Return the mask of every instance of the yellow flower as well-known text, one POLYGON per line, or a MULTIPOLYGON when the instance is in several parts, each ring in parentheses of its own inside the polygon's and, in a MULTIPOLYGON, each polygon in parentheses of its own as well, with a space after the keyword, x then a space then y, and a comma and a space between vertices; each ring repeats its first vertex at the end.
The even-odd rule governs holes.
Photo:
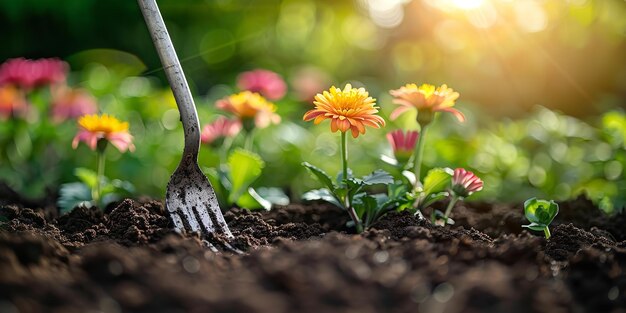
POLYGON ((445 85, 438 87, 428 84, 424 84, 418 87, 416 84, 408 84, 395 90, 391 90, 390 93, 394 98, 393 102, 401 106, 394 110, 390 116, 392 120, 407 111, 413 108, 418 110, 418 119, 422 118, 419 115, 425 115, 432 119, 432 114, 439 111, 452 113, 462 123, 465 119, 463 113, 453 108, 456 100, 460 94, 445 85))
POLYGON ((280 122, 280 117, 275 113, 276 109, 275 105, 267 100, 259 94, 248 91, 244 91, 239 93, 228 96, 220 100, 216 103, 216 107, 218 108, 232 113, 240 119, 245 126, 247 125, 246 120, 254 120, 256 127, 261 128, 267 127, 271 123, 276 124, 280 122))
POLYGON ((80 129, 78 133, 75 137, 72 144, 73 148, 77 148, 79 141, 84 141, 92 150, 96 150, 98 141, 102 139, 106 140, 112 144, 122 152, 127 150, 134 151, 134 146, 132 143, 132 137, 128 131, 130 125, 126 122, 123 122, 107 114, 99 115, 83 115, 78 121, 80 129))
POLYGON ((305 113, 303 120, 309 121, 314 119, 314 123, 318 124, 326 119, 331 119, 331 131, 335 132, 338 130, 345 132, 351 130, 352 135, 355 139, 360 134, 365 134, 365 126, 369 126, 379 128, 385 125, 384 119, 375 114, 379 112, 375 102, 376 100, 369 96, 368 92, 363 88, 354 88, 348 83, 343 90, 332 86, 329 90, 315 96, 315 109, 309 111, 305 113))

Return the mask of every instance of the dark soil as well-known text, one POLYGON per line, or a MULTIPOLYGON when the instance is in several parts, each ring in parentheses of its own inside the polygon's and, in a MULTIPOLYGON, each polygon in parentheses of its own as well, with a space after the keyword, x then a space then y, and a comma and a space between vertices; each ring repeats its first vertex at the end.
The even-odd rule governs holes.
POLYGON ((0 202, 0 284, 0 312, 360 312, 626 312, 626 216, 606 217, 587 200, 580 199, 561 204, 561 211, 551 228, 553 236, 548 242, 538 233, 530 233, 520 227, 525 222, 520 206, 496 205, 481 203, 458 204, 453 214, 457 224, 450 228, 433 226, 406 213, 392 213, 361 235, 351 234, 345 225, 348 215, 329 206, 319 205, 279 207, 269 212, 255 213, 235 209, 225 216, 236 238, 233 244, 245 253, 212 252, 194 235, 183 236, 172 232, 162 204, 154 201, 140 202, 126 200, 102 213, 96 209, 79 208, 67 215, 55 219, 48 209, 32 209, 0 202))

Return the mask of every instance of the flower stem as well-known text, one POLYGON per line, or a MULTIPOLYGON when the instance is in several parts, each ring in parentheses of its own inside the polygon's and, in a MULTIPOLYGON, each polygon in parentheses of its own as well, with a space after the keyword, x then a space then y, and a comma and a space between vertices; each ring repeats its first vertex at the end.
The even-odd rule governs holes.
POLYGON ((362 233, 363 229, 362 223, 351 204, 350 191, 348 185, 348 160, 347 141, 346 132, 341 132, 341 144, 342 166, 342 177, 346 192, 344 199, 344 204, 348 213, 353 221, 354 222, 357 233, 362 233))
POLYGON ((341 132, 341 145, 342 165, 342 178, 347 188, 348 170, 348 163, 347 165, 348 160, 347 141, 346 134, 345 132, 341 132))
POLYGON ((228 153, 231 147, 234 140, 234 139, 230 137, 226 137, 223 142, 222 146, 220 147, 218 152, 219 162, 218 167, 222 166, 223 163, 224 165, 227 161, 228 153))
POLYGON ((97 169, 96 184, 92 193, 92 197, 97 206, 99 202, 101 195, 101 189, 102 181, 104 176, 105 160, 105 155, 103 150, 98 149, 97 152, 97 169))
POLYGON ((457 201, 458 201, 459 197, 455 196, 453 196, 450 201, 448 205, 444 214, 444 220, 445 224, 443 225, 447 224, 449 216, 453 208, 457 201))
POLYGON ((551 237, 551 234, 548 227, 546 226, 544 229, 545 238, 548 239, 551 237))
POLYGON ((421 179, 421 165, 423 158, 424 147, 425 137, 427 125, 423 125, 421 128, 420 135, 418 141, 418 143, 415 148, 414 157, 414 172, 416 181, 414 187, 417 188, 422 186, 421 179))
POLYGON ((245 142, 244 144, 244 148, 249 151, 252 151, 253 147, 254 135, 254 129, 251 130, 246 132, 245 142))

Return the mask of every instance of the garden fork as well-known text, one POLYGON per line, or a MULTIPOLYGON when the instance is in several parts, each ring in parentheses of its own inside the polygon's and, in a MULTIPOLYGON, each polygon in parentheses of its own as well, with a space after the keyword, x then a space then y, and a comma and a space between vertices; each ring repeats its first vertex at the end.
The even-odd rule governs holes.
MULTIPOLYGON (((143 15, 172 90, 179 110, 184 130, 184 149, 181 162, 171 177, 167 187, 165 204, 177 232, 198 232, 210 247, 215 248, 207 241, 218 234, 228 240, 233 238, 220 209, 214 190, 206 177, 201 171, 197 163, 200 144, 200 130, 199 121, 195 105, 181 66, 167 30, 155 0, 137 0, 143 15)), ((226 243, 227 248, 233 249, 226 243)))

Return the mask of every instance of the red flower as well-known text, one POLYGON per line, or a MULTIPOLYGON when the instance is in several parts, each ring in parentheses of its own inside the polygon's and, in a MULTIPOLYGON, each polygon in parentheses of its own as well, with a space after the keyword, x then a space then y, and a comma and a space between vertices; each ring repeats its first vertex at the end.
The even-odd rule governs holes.
POLYGON ((237 120, 232 120, 227 118, 223 116, 221 116, 211 123, 204 126, 201 135, 201 142, 205 144, 212 144, 217 140, 223 138, 229 137, 233 137, 238 134, 242 127, 240 122, 237 120))
POLYGON ((13 84, 21 87, 27 89, 37 86, 65 82, 68 69, 68 64, 56 58, 32 60, 20 58, 10 59, 0 65, 0 84, 13 84))
POLYGON ((252 71, 244 72, 239 75, 237 84, 240 89, 258 93, 270 100, 279 100, 286 94, 287 86, 282 77, 278 74, 268 70, 258 69, 252 71))
POLYGON ((395 158, 401 163, 404 163, 408 161, 412 154, 418 139, 419 139, 419 133, 416 131, 408 131, 405 133, 399 129, 394 131, 387 134, 387 138, 391 145, 394 153, 395 158))
POLYGON ((452 180, 452 191, 456 196, 465 198, 475 192, 482 190, 483 186, 483 181, 473 173, 462 168, 456 168, 453 175, 452 180))

